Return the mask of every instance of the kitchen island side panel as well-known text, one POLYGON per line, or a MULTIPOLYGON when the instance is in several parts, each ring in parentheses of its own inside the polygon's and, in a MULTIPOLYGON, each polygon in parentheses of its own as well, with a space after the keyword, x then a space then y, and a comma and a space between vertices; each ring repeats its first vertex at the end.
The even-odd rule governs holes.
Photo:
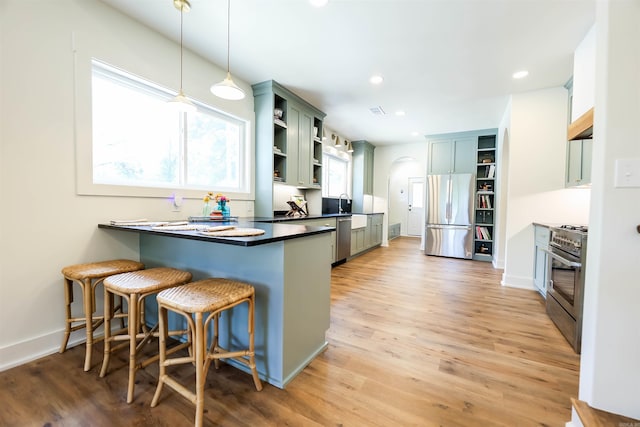
POLYGON ((301 239, 288 240, 285 244, 285 274, 284 305, 286 309, 284 313, 284 348, 287 356, 284 360, 285 384, 291 380, 321 352, 327 348, 326 333, 330 326, 330 295, 331 265, 333 258, 330 234, 325 233, 301 239))
MULTIPOLYGON (((154 235, 140 234, 140 259, 147 267, 166 266, 192 271, 194 281, 210 277, 223 277, 244 281, 254 286, 256 291, 255 330, 256 365, 262 379, 281 389, 320 352, 326 347, 325 334, 329 323, 306 320, 297 313, 300 307, 314 307, 318 311, 325 311, 328 320, 329 304, 318 300, 316 293, 296 291, 300 283, 312 283, 314 287, 330 290, 330 260, 311 256, 295 256, 299 254, 323 252, 329 245, 329 234, 324 234, 248 247, 154 235), (315 272, 314 277, 306 281, 295 277, 298 271, 315 272), (289 327, 289 321, 302 323, 299 329, 289 327)), ((220 328, 222 334, 230 334, 234 343, 246 344, 246 304, 235 308, 227 315, 233 318, 231 331, 226 316, 222 316, 220 328)), ((158 310, 154 301, 146 306, 153 305, 150 315, 155 316, 158 310)), ((169 323, 179 327, 180 320, 173 316, 169 323)), ((245 366, 230 360, 234 366, 248 372, 245 366)))

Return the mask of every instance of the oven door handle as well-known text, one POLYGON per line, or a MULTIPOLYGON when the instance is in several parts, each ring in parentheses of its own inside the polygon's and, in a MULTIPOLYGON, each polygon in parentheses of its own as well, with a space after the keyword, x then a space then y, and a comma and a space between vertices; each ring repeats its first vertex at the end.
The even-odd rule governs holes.
POLYGON ((557 254, 546 249, 543 249, 543 251, 553 258, 554 258, 558 260, 564 264, 572 267, 581 268, 583 264, 576 262, 570 261, 565 258, 558 255, 557 254))

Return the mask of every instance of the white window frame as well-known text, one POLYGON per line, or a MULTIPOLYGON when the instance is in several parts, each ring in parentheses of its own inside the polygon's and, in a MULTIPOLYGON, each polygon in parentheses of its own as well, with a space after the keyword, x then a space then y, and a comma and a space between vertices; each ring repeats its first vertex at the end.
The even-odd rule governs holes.
MULTIPOLYGON (((93 182, 93 146, 90 119, 87 128, 80 126, 79 134, 87 135, 89 141, 76 141, 77 178, 77 193, 83 195, 99 195, 141 197, 157 197, 166 198, 174 194, 178 194, 186 198, 202 198, 203 190, 215 192, 221 191, 234 199, 242 199, 249 200, 253 198, 251 181, 252 177, 251 168, 251 124, 248 120, 229 114, 197 100, 191 99, 200 110, 205 110, 219 117, 228 118, 236 123, 241 129, 240 160, 239 164, 240 182, 239 188, 235 189, 223 188, 206 188, 182 185, 168 186, 146 186, 99 184, 93 182)), ((142 78, 112 66, 92 57, 89 73, 89 85, 90 87, 94 66, 102 71, 113 74, 115 79, 124 82, 128 81, 135 85, 138 89, 143 87, 155 94, 161 94, 166 96, 167 100, 175 96, 175 92, 142 78)), ((91 111, 87 117, 92 117, 91 111)), ((76 120, 76 126, 81 124, 76 120)), ((92 89, 88 88, 89 95, 92 89)))
POLYGON ((323 176, 322 197, 337 198, 343 193, 350 194, 350 176, 349 171, 350 161, 347 155, 339 155, 343 153, 334 154, 328 151, 324 151, 322 163, 323 163, 323 176), (339 193, 335 194, 329 194, 329 170, 330 168, 329 163, 332 161, 336 161, 344 163, 344 168, 345 174, 344 178, 345 188, 341 189, 339 193))

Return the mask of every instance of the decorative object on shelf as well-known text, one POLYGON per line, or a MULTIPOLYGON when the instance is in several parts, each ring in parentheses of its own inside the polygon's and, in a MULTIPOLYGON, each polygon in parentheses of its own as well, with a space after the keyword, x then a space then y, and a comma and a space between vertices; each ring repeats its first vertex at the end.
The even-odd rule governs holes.
POLYGON ((217 210, 221 212, 223 217, 227 217, 230 216, 230 209, 228 205, 229 199, 224 195, 219 193, 215 195, 215 200, 217 203, 217 210))
POLYGON ((174 5, 180 12, 180 87, 179 92, 175 97, 168 101, 168 105, 178 111, 183 112, 192 113, 197 111, 196 107, 185 95, 183 91, 183 13, 190 11, 190 4, 188 0, 174 0, 174 5))
POLYGON ((274 118, 280 120, 282 119, 283 115, 283 110, 279 108, 275 108, 274 111, 274 118))
POLYGON ((229 100, 242 100, 245 96, 244 91, 233 82, 230 72, 230 0, 227 1, 228 5, 227 15, 227 76, 222 82, 215 84, 210 89, 213 94, 221 98, 229 100))

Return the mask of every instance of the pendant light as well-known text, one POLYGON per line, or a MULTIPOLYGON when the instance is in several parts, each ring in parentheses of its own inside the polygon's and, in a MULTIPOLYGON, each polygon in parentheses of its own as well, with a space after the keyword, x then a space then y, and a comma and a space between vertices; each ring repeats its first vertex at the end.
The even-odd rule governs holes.
POLYGON ((210 90, 215 95, 221 98, 229 100, 242 100, 245 96, 244 91, 233 82, 230 72, 230 0, 228 0, 227 33, 227 76, 222 82, 212 85, 210 90))
POLYGON ((180 89, 178 95, 168 101, 168 105, 178 111, 181 112, 193 113, 197 111, 196 107, 185 95, 183 91, 183 13, 189 11, 191 7, 188 0, 174 0, 173 2, 175 7, 180 11, 180 89))

